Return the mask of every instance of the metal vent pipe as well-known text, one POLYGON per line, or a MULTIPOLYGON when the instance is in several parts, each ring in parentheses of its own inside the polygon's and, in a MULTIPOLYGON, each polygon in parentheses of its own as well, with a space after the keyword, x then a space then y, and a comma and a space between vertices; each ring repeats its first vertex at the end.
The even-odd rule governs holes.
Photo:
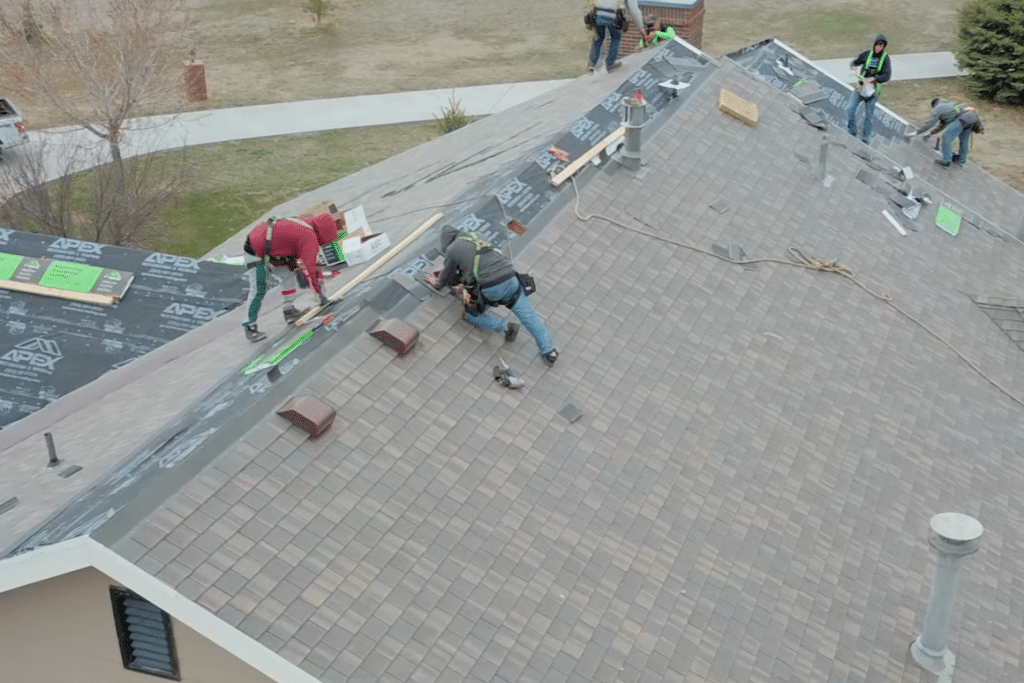
POLYGON ((639 171, 641 166, 641 146, 642 130, 646 120, 646 104, 633 97, 627 97, 623 103, 624 145, 620 157, 621 163, 633 171, 639 171))
POLYGON ((911 646, 911 654, 915 662, 924 669, 936 674, 952 674, 956 656, 949 650, 947 645, 960 570, 964 558, 979 549, 983 528, 980 522, 969 516, 958 513, 942 513, 931 517, 930 524, 929 543, 937 552, 937 565, 921 633, 911 646))

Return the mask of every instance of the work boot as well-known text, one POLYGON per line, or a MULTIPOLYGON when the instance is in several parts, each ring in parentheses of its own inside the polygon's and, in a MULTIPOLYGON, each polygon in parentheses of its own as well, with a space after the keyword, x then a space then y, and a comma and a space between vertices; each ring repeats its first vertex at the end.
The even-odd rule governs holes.
POLYGON ((266 334, 258 330, 257 325, 254 323, 243 325, 244 328, 246 339, 251 342, 258 342, 266 339, 266 334))
POLYGON ((504 335, 505 343, 511 343, 515 341, 518 335, 519 330, 520 326, 515 323, 509 322, 506 327, 504 335))
POLYGON ((308 308, 300 310, 290 303, 286 303, 282 311, 285 320, 287 324, 291 324, 303 316, 309 310, 308 308))
POLYGON ((596 65, 595 63, 588 63, 587 72, 591 74, 595 73, 596 65))
POLYGON ((557 359, 559 355, 557 349, 553 349, 547 353, 541 355, 545 362, 549 367, 553 366, 557 359))
POLYGON ((611 65, 606 67, 608 74, 616 70, 622 66, 622 62, 620 59, 611 65))

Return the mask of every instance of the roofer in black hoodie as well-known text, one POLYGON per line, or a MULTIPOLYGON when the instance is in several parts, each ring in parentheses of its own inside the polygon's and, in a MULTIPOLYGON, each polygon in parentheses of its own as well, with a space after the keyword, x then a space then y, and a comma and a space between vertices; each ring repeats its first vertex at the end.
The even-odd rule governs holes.
POLYGON ((547 329, 530 303, 512 264, 501 252, 474 233, 462 232, 449 224, 441 229, 439 245, 445 257, 443 270, 438 274, 427 273, 424 278, 427 283, 439 290, 446 286, 464 285, 471 298, 466 304, 464 317, 469 322, 486 331, 504 334, 507 342, 515 341, 520 326, 485 312, 487 307, 502 305, 510 309, 534 339, 546 363, 552 366, 559 356, 547 329))
POLYGON ((848 132, 854 136, 858 136, 857 116, 860 105, 864 104, 864 121, 861 137, 862 142, 869 143, 873 133, 873 112, 877 102, 881 84, 888 82, 891 77, 891 59, 886 52, 887 44, 887 37, 880 33, 876 38, 871 50, 866 50, 851 62, 850 66, 855 72, 857 80, 855 89, 850 98, 847 111, 848 117, 848 132))

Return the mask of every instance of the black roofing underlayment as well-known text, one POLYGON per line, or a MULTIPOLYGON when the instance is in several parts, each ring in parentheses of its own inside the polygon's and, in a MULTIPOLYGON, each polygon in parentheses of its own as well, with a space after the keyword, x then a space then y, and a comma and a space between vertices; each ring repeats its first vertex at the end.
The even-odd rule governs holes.
MULTIPOLYGON (((541 212, 562 207, 574 193, 570 182, 554 188, 550 178, 559 161, 547 150, 552 147, 567 151, 570 159, 577 158, 622 125, 622 101, 640 90, 647 105, 648 126, 658 127, 660 113, 681 107, 718 67, 702 53, 674 40, 651 52, 651 59, 599 105, 573 123, 559 138, 525 156, 519 165, 470 185, 451 203, 458 208, 445 215, 442 223, 480 234, 497 246, 504 247, 508 239, 507 222, 514 218, 528 227, 528 234, 518 241, 530 241, 548 220, 541 212), (657 84, 673 78, 690 85, 672 99, 657 84), (475 197, 480 199, 463 203, 458 199, 475 197)), ((143 486, 172 492, 174 484, 160 485, 158 476, 171 481, 186 478, 182 471, 200 468, 239 435, 223 432, 224 425, 244 429, 247 411, 261 401, 270 405, 276 402, 274 387, 281 379, 268 377, 268 371, 245 376, 238 369, 157 437, 114 469, 97 485, 9 551, 12 556, 40 546, 95 533, 128 506, 143 486)), ((418 276, 438 255, 434 230, 428 232, 427 251, 415 252, 410 248, 410 258, 360 285, 333 308, 337 318, 288 355, 277 367, 282 377, 294 372, 308 377, 317 361, 302 364, 330 339, 334 349, 395 308, 419 305, 420 299, 392 276, 418 276), (387 302, 388 309, 379 308, 379 302, 387 302)), ((161 502, 157 496, 146 495, 147 504, 154 508, 161 502)), ((122 516, 135 518, 148 511, 131 509, 122 516)))
MULTIPOLYGON (((820 113, 822 117, 842 130, 846 130, 847 122, 846 108, 853 88, 849 85, 838 81, 815 67, 807 58, 776 39, 768 39, 724 56, 756 74, 769 84, 785 92, 791 91, 813 111, 820 113)), ((874 135, 891 140, 902 139, 906 131, 906 124, 880 103, 876 106, 874 118, 874 135)))
POLYGON ((133 273, 134 278, 124 297, 112 307, 8 290, 0 288, 0 421, 0 430, 78 388, 242 304, 248 291, 243 271, 239 267, 171 255, 0 228, 0 252, 91 265, 133 273))

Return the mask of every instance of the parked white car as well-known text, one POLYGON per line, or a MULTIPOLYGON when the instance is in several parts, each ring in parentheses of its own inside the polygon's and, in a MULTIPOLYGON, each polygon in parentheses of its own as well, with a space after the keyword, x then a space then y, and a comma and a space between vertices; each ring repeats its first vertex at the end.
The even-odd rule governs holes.
POLYGON ((29 138, 25 124, 18 108, 10 99, 0 98, 0 159, 6 150, 28 142, 29 138))

